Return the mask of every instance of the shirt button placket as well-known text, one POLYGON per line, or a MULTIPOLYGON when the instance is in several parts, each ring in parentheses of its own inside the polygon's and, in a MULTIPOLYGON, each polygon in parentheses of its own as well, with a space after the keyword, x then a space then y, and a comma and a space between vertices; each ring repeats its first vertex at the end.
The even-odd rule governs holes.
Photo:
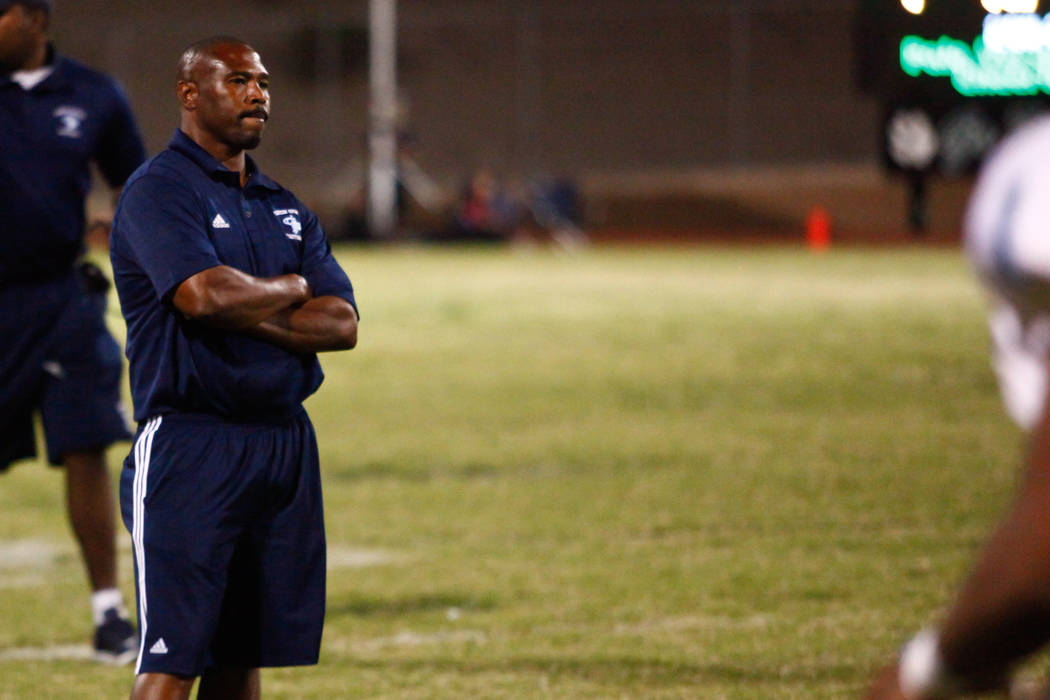
POLYGON ((252 251, 254 268, 256 275, 261 268, 260 265, 263 265, 266 258, 265 252, 260 248, 261 244, 257 222, 253 221, 252 203, 242 192, 240 198, 240 202, 244 226, 244 233, 248 243, 252 251))

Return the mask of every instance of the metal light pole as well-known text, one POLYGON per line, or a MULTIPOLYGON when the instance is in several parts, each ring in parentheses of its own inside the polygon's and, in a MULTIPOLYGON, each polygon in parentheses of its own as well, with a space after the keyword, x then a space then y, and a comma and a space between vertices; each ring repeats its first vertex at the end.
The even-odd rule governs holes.
POLYGON ((397 153, 396 115, 397 111, 397 78, 396 74, 397 42, 396 0, 370 0, 370 58, 369 195, 368 218, 370 233, 379 238, 388 238, 394 234, 397 222, 396 201, 397 153))

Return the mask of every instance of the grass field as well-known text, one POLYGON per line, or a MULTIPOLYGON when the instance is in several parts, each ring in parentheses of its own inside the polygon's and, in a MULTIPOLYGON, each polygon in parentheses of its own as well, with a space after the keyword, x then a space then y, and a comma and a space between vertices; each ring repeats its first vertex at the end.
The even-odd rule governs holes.
MULTIPOLYGON (((327 624, 321 666, 264 672, 264 696, 271 698, 855 698, 877 663, 945 604, 1014 487, 1021 437, 1003 416, 989 364, 982 298, 959 252, 952 250, 836 250, 822 256, 785 248, 614 249, 569 256, 540 251, 343 248, 339 253, 356 284, 363 317, 358 350, 323 358, 328 381, 308 404, 319 434, 325 483, 330 562, 327 624)), ((127 696, 131 671, 100 667, 75 658, 90 629, 84 579, 62 514, 59 474, 26 463, 0 482, 0 698, 111 698, 127 696)), ((121 574, 131 595, 130 549, 124 544, 121 574)), ((128 451, 121 444, 110 453, 115 465, 128 451)))

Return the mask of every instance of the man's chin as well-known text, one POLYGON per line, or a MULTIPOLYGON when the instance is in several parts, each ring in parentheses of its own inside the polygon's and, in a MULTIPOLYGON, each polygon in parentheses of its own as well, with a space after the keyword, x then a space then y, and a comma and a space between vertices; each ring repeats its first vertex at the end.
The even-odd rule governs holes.
POLYGON ((260 145, 262 137, 261 129, 259 132, 245 133, 240 134, 236 140, 236 146, 242 150, 251 150, 256 148, 260 145))

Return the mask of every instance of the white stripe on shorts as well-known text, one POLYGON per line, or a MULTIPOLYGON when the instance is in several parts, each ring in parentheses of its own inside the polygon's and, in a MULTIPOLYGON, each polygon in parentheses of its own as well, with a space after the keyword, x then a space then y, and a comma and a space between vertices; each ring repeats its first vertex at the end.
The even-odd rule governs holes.
POLYGON ((147 627, 146 565, 144 551, 144 502, 153 438, 162 422, 162 416, 156 416, 148 421, 139 436, 134 446, 135 473, 133 483, 133 527, 132 536, 138 574, 140 647, 135 674, 139 673, 143 656, 147 627))

